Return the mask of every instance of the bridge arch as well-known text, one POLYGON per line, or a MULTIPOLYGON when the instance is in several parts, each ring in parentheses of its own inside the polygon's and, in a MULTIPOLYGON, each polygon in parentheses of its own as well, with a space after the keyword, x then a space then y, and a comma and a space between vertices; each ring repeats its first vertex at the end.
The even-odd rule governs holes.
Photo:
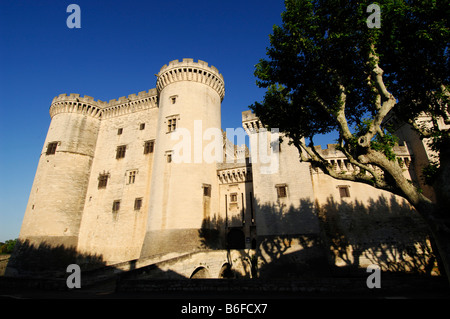
POLYGON ((210 278, 210 275, 208 269, 202 266, 201 267, 197 267, 192 274, 191 273, 190 279, 197 279, 206 278, 210 278))

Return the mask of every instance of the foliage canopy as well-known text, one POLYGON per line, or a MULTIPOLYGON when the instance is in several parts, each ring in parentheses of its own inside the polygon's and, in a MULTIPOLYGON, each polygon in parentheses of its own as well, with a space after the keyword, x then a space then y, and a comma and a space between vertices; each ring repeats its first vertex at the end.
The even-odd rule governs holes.
MULTIPOLYGON (((370 1, 309 0, 286 0, 286 11, 282 13, 282 25, 273 27, 266 59, 262 59, 256 66, 257 86, 267 89, 264 100, 249 106, 268 127, 277 127, 289 137, 303 155, 302 159, 315 163, 331 175, 326 162, 315 152, 313 147, 307 147, 304 138, 313 146, 314 136, 335 131, 339 131, 339 145, 351 162, 366 170, 369 163, 381 168, 385 176, 396 174, 380 161, 370 157, 369 150, 380 153, 391 163, 396 157, 392 150, 397 140, 389 128, 383 125, 387 114, 391 113, 401 120, 413 125, 422 137, 433 137, 437 146, 442 139, 448 139, 448 131, 438 130, 439 117, 450 124, 448 111, 450 74, 449 26, 450 6, 447 1, 410 1, 388 0, 378 2, 381 12, 381 28, 369 28, 367 22, 370 15, 367 11, 370 1), (425 112, 432 117, 432 127, 419 126, 415 120, 425 112)), ((404 191, 396 184, 382 182, 384 176, 374 174, 370 178, 362 176, 349 178, 405 195, 404 191)))
POLYGON ((5 243, 0 242, 0 254, 10 254, 12 253, 14 248, 17 241, 17 239, 13 239, 15 240, 6 240, 5 243))
POLYGON ((285 0, 286 11, 282 13, 282 25, 273 27, 266 59, 261 59, 254 69, 258 87, 267 89, 263 101, 249 106, 266 126, 280 129, 298 149, 302 161, 308 161, 334 178, 365 183, 403 196, 417 209, 430 227, 450 283, 450 218, 448 208, 450 204, 450 142, 449 132, 450 118, 449 108, 450 102, 450 5, 448 0, 381 0, 376 3, 381 10, 381 28, 370 28, 367 22, 372 12, 366 12, 372 1, 338 0, 285 0), (393 149, 396 139, 390 127, 386 125, 387 119, 392 116, 409 125, 418 133, 420 138, 429 138, 438 158, 424 170, 426 180, 433 183, 436 197, 435 202, 424 196, 420 190, 404 177, 401 164, 396 161, 393 149), (338 131, 338 146, 349 162, 361 169, 351 174, 338 174, 332 167, 316 150, 313 143, 315 135, 338 131), (425 117, 428 121, 419 121, 425 117))

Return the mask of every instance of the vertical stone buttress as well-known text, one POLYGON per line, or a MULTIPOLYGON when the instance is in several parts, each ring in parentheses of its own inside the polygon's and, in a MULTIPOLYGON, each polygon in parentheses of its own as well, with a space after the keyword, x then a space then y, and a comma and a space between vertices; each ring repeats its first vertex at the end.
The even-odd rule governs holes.
POLYGON ((225 94, 223 76, 213 67, 202 61, 195 62, 191 59, 183 59, 182 63, 176 60, 162 67, 157 76, 157 88, 159 95, 159 109, 158 128, 153 170, 147 229, 140 257, 172 252, 186 252, 198 249, 201 245, 199 235, 199 231, 206 221, 218 212, 218 187, 216 162, 206 161, 202 154, 211 141, 203 140, 203 133, 210 128, 216 129, 221 140, 221 102, 225 94), (188 148, 178 153, 177 146, 184 138, 175 139, 174 129, 179 132, 183 131, 188 139, 187 144, 188 148), (184 156, 182 162, 175 157, 182 152, 184 156), (190 156, 183 152, 190 152, 190 156))
POLYGON ((53 99, 50 109, 51 122, 40 157, 19 237, 21 241, 27 240, 36 247, 40 244, 52 246, 62 246, 74 249, 77 245, 80 222, 83 210, 88 182, 98 134, 100 109, 92 98, 86 96, 81 98, 78 93, 67 95, 63 94, 53 99))

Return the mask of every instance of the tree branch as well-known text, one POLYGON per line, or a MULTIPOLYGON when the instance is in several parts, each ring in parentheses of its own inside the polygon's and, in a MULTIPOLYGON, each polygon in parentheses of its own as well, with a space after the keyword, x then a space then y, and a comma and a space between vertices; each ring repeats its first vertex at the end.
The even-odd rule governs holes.
POLYGON ((341 150, 347 158, 350 163, 368 172, 373 176, 374 180, 374 185, 375 183, 378 188, 388 189, 387 188, 391 189, 392 187, 385 183, 384 180, 374 169, 367 165, 365 165, 354 159, 354 158, 345 148, 341 148, 341 150))
POLYGON ((407 198, 409 202, 413 205, 417 205, 421 202, 427 202, 431 203, 432 202, 419 192, 418 192, 416 188, 408 179, 404 177, 402 168, 398 164, 396 161, 391 161, 381 152, 371 149, 364 155, 368 161, 381 168, 386 172, 394 179, 396 187, 393 192, 407 198))
MULTIPOLYGON (((374 136, 381 131, 381 124, 385 117, 392 109, 397 103, 395 98, 387 89, 384 83, 383 78, 383 70, 379 66, 379 56, 375 54, 374 44, 372 46, 370 54, 369 52, 369 56, 375 64, 372 70, 371 76, 374 80, 376 88, 379 94, 376 101, 376 106, 377 112, 373 120, 370 124, 369 128, 366 134, 358 139, 358 144, 363 147, 366 148, 370 147, 370 143, 374 136)), ((367 81, 371 84, 372 86, 371 81, 367 81)))
MULTIPOLYGON (((348 142, 352 139, 352 134, 348 126, 348 123, 345 116, 346 96, 345 91, 345 87, 340 83, 339 82, 340 94, 340 105, 339 109, 335 118, 338 124, 343 135, 344 140, 348 142)), ((331 115, 334 113, 326 104, 320 97, 316 97, 316 100, 321 106, 325 111, 331 115)))
POLYGON ((338 124, 341 129, 343 139, 348 142, 352 139, 353 136, 348 126, 348 123, 345 116, 346 99, 345 88, 341 82, 339 82, 340 94, 340 108, 337 114, 336 121, 337 119, 338 124))

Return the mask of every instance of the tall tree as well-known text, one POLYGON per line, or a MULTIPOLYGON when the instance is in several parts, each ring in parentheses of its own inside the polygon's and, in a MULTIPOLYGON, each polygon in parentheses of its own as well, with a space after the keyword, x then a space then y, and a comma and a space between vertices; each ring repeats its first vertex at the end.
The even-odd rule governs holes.
POLYGON ((256 66, 257 86, 267 89, 263 101, 249 106, 266 126, 279 128, 299 150, 301 160, 310 162, 334 178, 365 183, 403 196, 413 205, 429 225, 441 258, 441 264, 450 281, 450 167, 450 138, 449 134, 450 76, 450 6, 449 1, 429 0, 416 1, 404 0, 392 0, 378 1, 376 7, 369 1, 341 0, 285 0, 286 10, 282 14, 282 25, 273 27, 266 59, 262 59, 256 66), (432 171, 437 200, 433 202, 405 177, 393 151, 396 139, 391 130, 383 125, 388 113, 410 124, 419 134, 421 138, 431 138, 433 148, 439 156, 432 171), (314 135, 338 131, 339 147, 351 163, 367 173, 337 174, 331 166, 313 147, 314 135), (428 125, 421 125, 416 121, 421 114, 427 114, 431 120, 428 125))

